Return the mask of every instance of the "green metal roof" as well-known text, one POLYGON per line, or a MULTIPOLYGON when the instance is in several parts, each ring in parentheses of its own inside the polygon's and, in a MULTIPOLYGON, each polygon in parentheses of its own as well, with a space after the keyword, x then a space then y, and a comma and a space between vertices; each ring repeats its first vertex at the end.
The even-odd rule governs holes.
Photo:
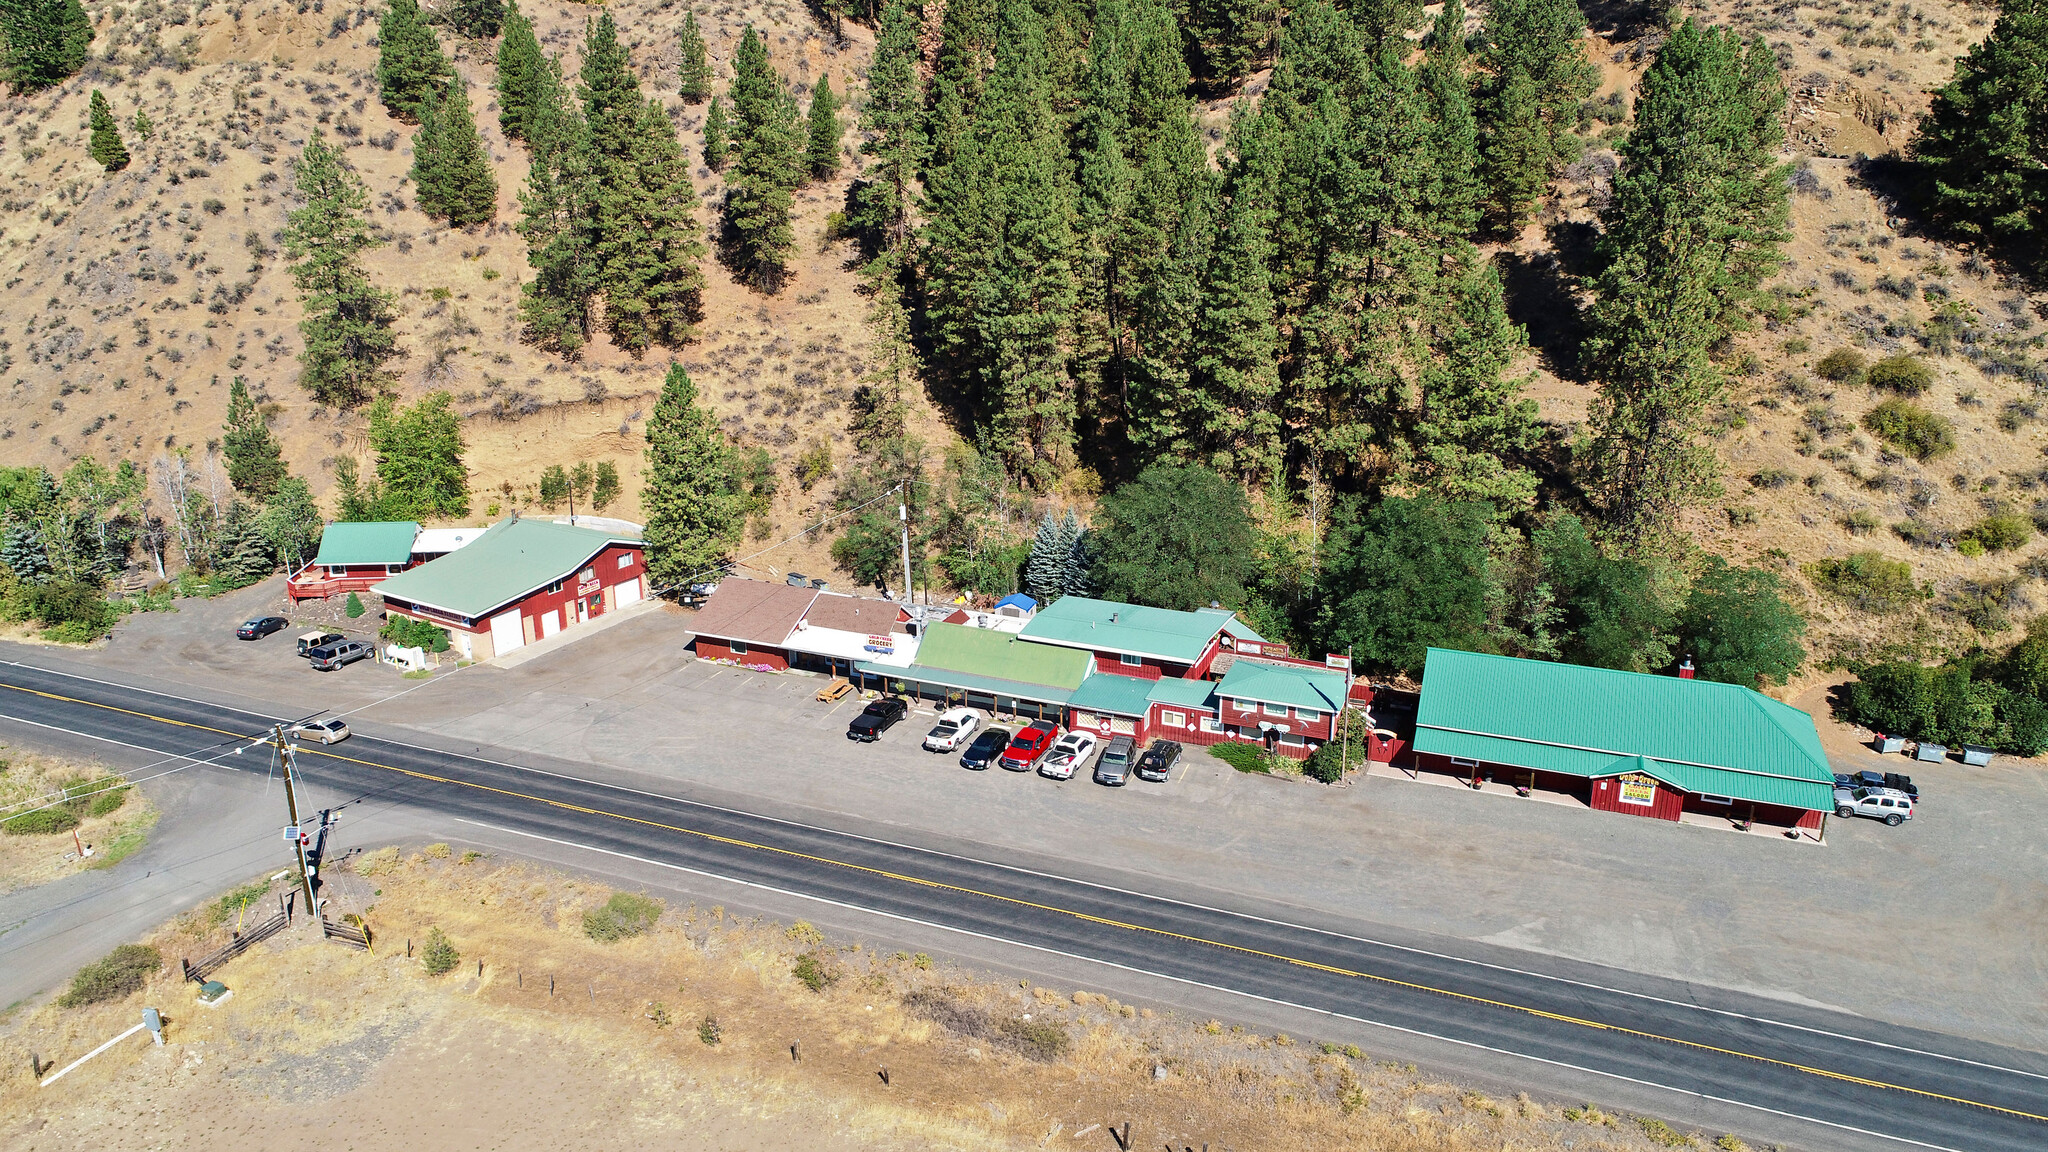
POLYGON ((420 530, 417 522, 335 522, 325 526, 314 563, 318 565, 356 565, 405 564, 410 559, 414 542, 420 530))
POLYGON ((1073 707, 1134 717, 1143 717, 1147 710, 1153 681, 1112 673, 1100 673, 1089 676, 1067 701, 1073 707))
POLYGON ((921 638, 915 662, 910 669, 896 672, 915 676, 925 669, 963 673, 1017 683, 1048 686, 1070 692, 1087 678, 1093 662, 1087 653, 1022 640, 1007 631, 941 623, 929 626, 921 638))
POLYGON ((1047 685, 1021 682, 998 677, 916 665, 905 667, 861 661, 854 664, 858 671, 895 681, 917 682, 1043 703, 1067 704, 1071 690, 1047 685))
POLYGON ((1223 610, 1183 612, 1066 595, 1038 611, 1020 632, 1024 638, 1054 645, 1122 652, 1191 664, 1197 660, 1231 617, 1223 610))
POLYGON ((1340 711, 1347 696, 1346 678, 1340 673, 1316 668, 1261 663, 1239 656, 1216 687, 1218 696, 1277 704, 1325 712, 1340 711))
POLYGON ((509 519, 492 526, 465 547, 372 586, 371 591, 385 597, 405 600, 476 619, 555 581, 569 577, 604 546, 615 541, 638 543, 637 537, 539 520, 509 519))
POLYGON ((1234 638, 1263 643, 1266 639, 1241 620, 1232 615, 1224 625, 1223 631, 1234 638))
POLYGON ((1640 770, 1686 791, 1817 810, 1832 809, 1833 776, 1810 715, 1742 686, 1437 649, 1428 652, 1414 747, 1418 751, 1590 777, 1640 770))
POLYGON ((1206 680, 1197 680, 1172 677, 1164 677, 1151 683, 1148 693, 1148 701, 1198 709, 1213 709, 1214 683, 1206 680))

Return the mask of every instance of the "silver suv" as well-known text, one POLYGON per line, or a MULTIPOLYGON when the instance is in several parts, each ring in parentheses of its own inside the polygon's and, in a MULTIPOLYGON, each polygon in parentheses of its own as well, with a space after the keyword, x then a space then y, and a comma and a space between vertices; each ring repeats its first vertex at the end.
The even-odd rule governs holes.
POLYGON ((1914 802, 1909 794, 1896 789, 1859 787, 1855 788, 1836 788, 1834 794, 1836 816, 1844 818, 1860 815, 1881 819, 1886 825, 1895 827, 1912 818, 1914 802))

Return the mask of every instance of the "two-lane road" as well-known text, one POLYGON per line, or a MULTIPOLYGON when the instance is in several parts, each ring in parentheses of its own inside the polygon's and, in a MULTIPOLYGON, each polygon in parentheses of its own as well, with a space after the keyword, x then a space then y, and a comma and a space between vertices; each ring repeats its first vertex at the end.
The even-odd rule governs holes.
MULTIPOLYGON (((836 903, 842 906, 1348 1019, 1514 1058, 1693 1096, 1821 1126, 1850 1142, 1971 1150, 2048 1148, 2048 1058, 1715 989, 1670 985, 1666 994, 1497 963, 1426 949, 1301 924, 1286 908, 1219 907, 931 850, 362 734, 334 748, 306 747, 299 760, 307 778, 341 791, 836 903)), ((0 665, 0 717, 110 739, 160 755, 214 756, 226 742, 259 735, 270 717, 14 663, 0 665)))

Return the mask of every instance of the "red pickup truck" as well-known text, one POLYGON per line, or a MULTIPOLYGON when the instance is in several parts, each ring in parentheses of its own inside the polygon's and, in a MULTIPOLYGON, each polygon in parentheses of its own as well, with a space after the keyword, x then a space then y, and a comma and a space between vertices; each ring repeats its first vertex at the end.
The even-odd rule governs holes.
POLYGON ((1064 731, 1058 723, 1040 723, 1023 729, 1016 734, 1001 758, 1001 766, 1008 770, 1021 772, 1030 771, 1064 731))

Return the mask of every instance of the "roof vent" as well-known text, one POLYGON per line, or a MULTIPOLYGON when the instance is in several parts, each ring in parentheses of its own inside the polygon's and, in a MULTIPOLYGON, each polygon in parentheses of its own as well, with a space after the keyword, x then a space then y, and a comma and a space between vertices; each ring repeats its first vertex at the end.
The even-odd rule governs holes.
POLYGON ((1693 679, 1695 675, 1695 668, 1691 656, 1687 653, 1678 668, 1678 677, 1684 679, 1693 679))
POLYGON ((1113 612, 1108 621, 1113 624, 1117 622, 1120 612, 1113 612))

